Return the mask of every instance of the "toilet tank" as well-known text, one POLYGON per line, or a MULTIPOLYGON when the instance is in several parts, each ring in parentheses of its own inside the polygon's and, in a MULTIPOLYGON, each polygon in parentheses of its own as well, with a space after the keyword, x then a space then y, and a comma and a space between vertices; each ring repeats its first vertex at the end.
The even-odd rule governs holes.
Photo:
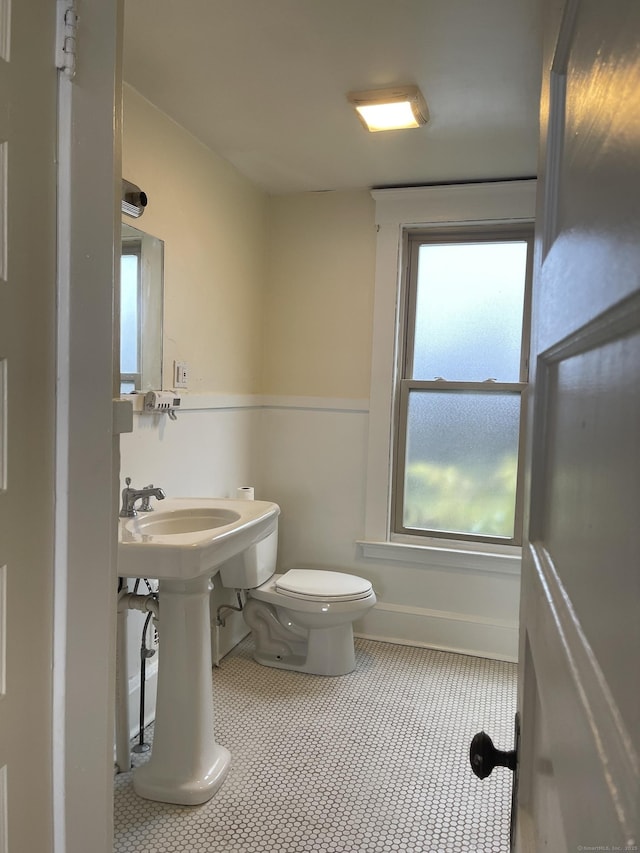
POLYGON ((260 541, 221 565, 219 570, 222 586, 237 589, 251 589, 259 586, 270 578, 276 572, 276 564, 278 533, 277 529, 260 541))

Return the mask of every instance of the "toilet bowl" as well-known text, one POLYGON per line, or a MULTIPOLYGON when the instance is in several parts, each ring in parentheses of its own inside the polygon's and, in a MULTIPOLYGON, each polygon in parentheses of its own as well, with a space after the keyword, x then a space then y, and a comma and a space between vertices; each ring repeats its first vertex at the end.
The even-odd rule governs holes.
POLYGON ((254 659, 264 665, 322 675, 343 675, 355 669, 355 658, 352 626, 354 621, 374 606, 377 601, 370 582, 352 575, 330 571, 294 569, 284 574, 277 574, 260 586, 249 591, 244 613, 246 621, 252 632, 255 644, 254 659))
POLYGON ((254 659, 262 665, 320 675, 334 676, 347 674, 355 668, 353 622, 376 604, 376 597, 370 582, 357 576, 333 571, 294 568, 283 574, 274 574, 277 539, 277 531, 220 569, 222 585, 247 590, 247 598, 243 612, 254 642, 254 659))

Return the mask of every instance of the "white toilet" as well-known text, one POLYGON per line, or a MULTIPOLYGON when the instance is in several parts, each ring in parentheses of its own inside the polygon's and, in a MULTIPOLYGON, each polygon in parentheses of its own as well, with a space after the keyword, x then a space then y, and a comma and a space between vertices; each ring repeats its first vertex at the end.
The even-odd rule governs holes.
POLYGON ((255 644, 254 659, 263 665, 321 675, 334 676, 346 674, 355 668, 355 660, 352 623, 375 605, 376 597, 370 582, 354 575, 311 569, 293 569, 283 574, 276 574, 277 531, 220 567, 222 586, 248 591, 243 613, 255 644))

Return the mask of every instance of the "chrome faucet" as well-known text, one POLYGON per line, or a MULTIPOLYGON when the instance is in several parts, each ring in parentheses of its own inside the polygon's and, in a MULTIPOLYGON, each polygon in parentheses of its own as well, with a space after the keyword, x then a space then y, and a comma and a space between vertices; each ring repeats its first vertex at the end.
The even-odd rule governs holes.
POLYGON ((127 477, 125 481, 126 485, 122 492, 122 506, 120 512, 120 517, 135 517, 137 513, 135 506, 136 501, 140 499, 146 500, 146 506, 149 507, 148 501, 151 495, 162 501, 165 497, 165 493, 161 488, 150 486, 138 490, 130 487, 131 478, 127 477))

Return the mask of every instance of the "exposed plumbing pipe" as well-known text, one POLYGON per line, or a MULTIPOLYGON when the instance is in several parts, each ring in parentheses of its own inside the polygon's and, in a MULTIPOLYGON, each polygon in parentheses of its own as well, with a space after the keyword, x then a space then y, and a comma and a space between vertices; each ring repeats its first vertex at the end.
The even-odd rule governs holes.
POLYGON ((212 666, 218 668, 220 665, 221 654, 220 656, 220 627, 217 623, 213 625, 212 640, 212 666))
POLYGON ((237 596, 238 606, 228 605, 222 605, 217 608, 216 615, 216 625, 224 627, 225 625, 225 617, 221 616, 222 611, 231 611, 242 612, 244 606, 240 588, 235 590, 237 596))
POLYGON ((151 612, 157 620, 159 617, 159 608, 158 595, 155 593, 150 593, 146 595, 141 595, 134 593, 125 592, 120 595, 118 603, 118 610, 122 609, 124 610, 133 609, 145 612, 151 612))
POLYGON ((137 745, 133 747, 133 751, 137 753, 142 753, 147 752, 151 746, 144 741, 145 717, 146 668, 146 661, 155 654, 155 650, 147 648, 146 641, 146 637, 149 624, 153 614, 150 610, 147 614, 142 631, 140 653, 140 692, 139 715, 139 740, 137 745))
POLYGON ((127 638, 128 638, 126 609, 120 606, 121 597, 126 594, 126 587, 118 593, 116 652, 116 705, 115 736, 116 768, 119 773, 126 772, 131 768, 128 687, 127 656, 127 638))
POLYGON ((225 617, 221 614, 224 610, 241 612, 244 607, 240 588, 235 590, 237 596, 238 606, 228 605, 222 605, 217 608, 215 621, 213 626, 212 637, 212 661, 214 667, 219 667, 221 658, 220 649, 220 627, 225 627, 225 617))
MULTIPOLYGON (((127 772, 131 767, 130 743, 129 698, 129 688, 127 658, 128 635, 126 614, 129 609, 134 609, 151 614, 157 620, 159 616, 159 604, 157 594, 151 593, 143 595, 128 592, 126 584, 118 590, 117 620, 116 665, 116 723, 115 727, 116 765, 119 772, 127 772)), ((145 690, 141 683, 141 691, 145 690)))

